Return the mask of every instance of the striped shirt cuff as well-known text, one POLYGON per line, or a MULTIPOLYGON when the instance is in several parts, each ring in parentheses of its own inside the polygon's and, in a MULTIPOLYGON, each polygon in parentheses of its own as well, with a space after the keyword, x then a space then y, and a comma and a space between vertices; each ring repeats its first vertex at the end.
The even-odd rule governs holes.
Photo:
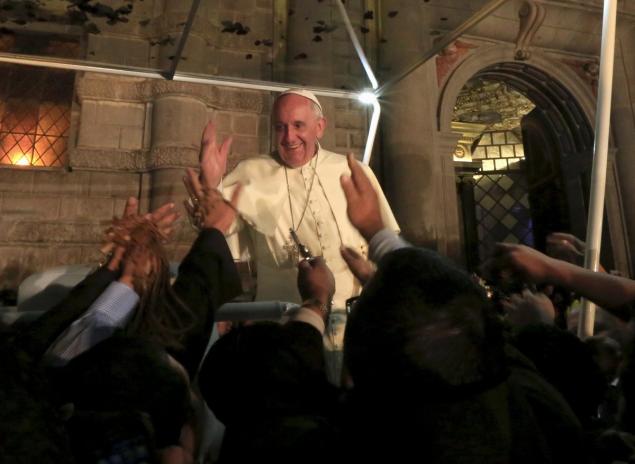
POLYGON ((296 321, 303 322, 309 324, 315 328, 323 335, 325 331, 325 325, 324 321, 321 316, 314 311, 310 309, 303 307, 296 307, 288 310, 285 314, 285 321, 296 321))
POLYGON ((95 313, 97 319, 102 320, 106 319, 116 326, 124 325, 132 315, 133 310, 139 301, 139 295, 130 287, 120 282, 116 281, 111 283, 99 297, 94 302, 91 306, 91 312, 95 313))
POLYGON ((399 236, 393 229, 385 228, 375 234, 371 239, 369 243, 369 256, 372 261, 377 262, 385 255, 392 251, 412 246, 412 245, 399 236))

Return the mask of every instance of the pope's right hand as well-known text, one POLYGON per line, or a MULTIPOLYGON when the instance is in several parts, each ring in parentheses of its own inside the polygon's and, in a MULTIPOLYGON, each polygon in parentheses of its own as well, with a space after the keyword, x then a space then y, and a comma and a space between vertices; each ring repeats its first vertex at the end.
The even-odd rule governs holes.
POLYGON ((219 185, 227 167, 227 160, 232 142, 232 137, 229 137, 221 143, 220 148, 217 144, 216 135, 216 129, 213 122, 209 122, 206 126, 203 132, 199 157, 200 167, 200 180, 204 187, 212 189, 216 189, 219 185))

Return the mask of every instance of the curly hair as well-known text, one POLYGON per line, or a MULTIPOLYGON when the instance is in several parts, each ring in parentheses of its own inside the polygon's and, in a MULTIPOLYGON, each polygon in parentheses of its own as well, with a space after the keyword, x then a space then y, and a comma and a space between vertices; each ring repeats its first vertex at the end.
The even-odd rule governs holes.
POLYGON ((186 332, 194 326, 196 319, 194 312, 180 299, 173 289, 170 282, 169 265, 166 251, 163 245, 163 237, 155 225, 148 220, 139 220, 129 232, 127 258, 135 260, 135 256, 146 256, 151 257, 148 272, 144 277, 135 279, 135 287, 140 293, 140 301, 132 319, 126 328, 126 332, 132 335, 138 335, 151 341, 156 342, 166 348, 181 349, 183 345, 183 339, 186 332))

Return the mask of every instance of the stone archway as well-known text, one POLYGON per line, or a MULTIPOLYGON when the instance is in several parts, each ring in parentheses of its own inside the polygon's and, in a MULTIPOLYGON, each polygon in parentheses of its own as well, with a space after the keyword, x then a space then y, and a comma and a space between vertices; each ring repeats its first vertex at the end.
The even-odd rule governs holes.
MULTIPOLYGON (((570 229, 578 236, 585 236, 586 214, 585 205, 588 201, 588 191, 583 185, 590 172, 593 144, 592 122, 594 115, 594 97, 590 87, 568 67, 539 55, 526 62, 513 61, 513 49, 495 45, 470 56, 455 69, 446 81, 439 99, 437 114, 438 131, 443 132, 450 131, 454 108, 459 93, 468 80, 476 76, 498 81, 503 81, 529 98, 537 104, 554 134, 554 140, 561 158, 559 162, 563 167, 563 178, 567 185, 567 194, 571 200, 570 219, 575 226, 570 229)), ((604 248, 613 267, 625 273, 629 272, 626 239, 614 163, 612 159, 608 172, 606 206, 608 220, 604 240, 604 248)))

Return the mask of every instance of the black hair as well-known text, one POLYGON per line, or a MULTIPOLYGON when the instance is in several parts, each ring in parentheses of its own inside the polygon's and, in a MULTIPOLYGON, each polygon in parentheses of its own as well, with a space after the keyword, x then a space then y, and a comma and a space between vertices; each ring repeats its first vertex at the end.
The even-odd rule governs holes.
POLYGON ((58 379, 62 384, 62 389, 78 411, 97 411, 102 412, 135 411, 147 413, 154 428, 156 443, 159 448, 179 443, 181 428, 191 411, 189 387, 186 377, 171 365, 167 354, 162 347, 149 341, 117 333, 69 362, 59 373, 58 379))
POLYGON ((430 392, 441 395, 457 395, 464 391, 487 388, 503 380, 507 375, 504 359, 503 346, 504 342, 502 328, 482 288, 472 280, 468 274, 437 254, 425 249, 405 248, 388 254, 379 262, 378 271, 363 291, 348 320, 345 338, 345 359, 356 387, 389 388, 394 386, 404 393, 404 387, 419 389, 423 386, 430 392))

